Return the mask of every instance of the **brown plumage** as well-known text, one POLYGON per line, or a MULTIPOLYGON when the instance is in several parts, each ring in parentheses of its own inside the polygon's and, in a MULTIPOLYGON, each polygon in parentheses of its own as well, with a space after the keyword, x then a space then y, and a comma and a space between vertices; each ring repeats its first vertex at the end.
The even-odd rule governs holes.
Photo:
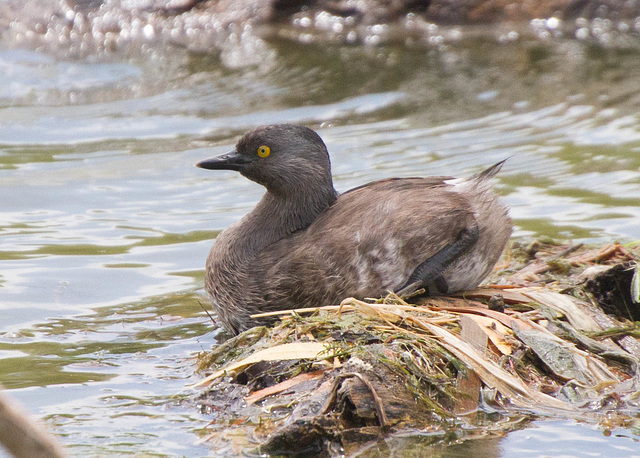
POLYGON ((394 178, 372 182, 338 195, 333 186, 328 153, 320 137, 311 129, 294 125, 272 125, 258 128, 244 135, 231 153, 199 162, 197 167, 234 170, 266 187, 267 192, 251 212, 218 236, 207 259, 205 285, 220 319, 228 331, 238 333, 258 323, 249 315, 266 311, 335 304, 347 297, 378 297, 392 291, 405 294, 423 287, 432 293, 442 293, 474 288, 487 276, 497 261, 511 234, 511 223, 506 210, 492 191, 489 179, 497 173, 503 163, 497 164, 479 174, 464 180, 447 177, 394 178))

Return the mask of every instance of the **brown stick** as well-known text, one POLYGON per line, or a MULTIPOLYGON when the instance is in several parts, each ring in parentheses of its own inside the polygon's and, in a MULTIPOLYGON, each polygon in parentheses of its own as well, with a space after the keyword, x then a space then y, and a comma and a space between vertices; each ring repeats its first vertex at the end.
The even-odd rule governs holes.
POLYGON ((13 455, 18 458, 64 458, 66 455, 58 443, 42 427, 27 416, 19 406, 4 393, 0 392, 0 443, 13 455))

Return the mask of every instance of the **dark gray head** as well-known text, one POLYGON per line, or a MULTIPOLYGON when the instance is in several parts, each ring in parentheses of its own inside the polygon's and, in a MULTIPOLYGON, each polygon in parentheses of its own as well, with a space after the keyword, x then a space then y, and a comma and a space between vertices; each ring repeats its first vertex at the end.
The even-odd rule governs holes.
POLYGON ((262 185, 275 195, 287 196, 296 195, 308 189, 336 192, 333 189, 330 161, 326 146, 316 132, 304 126, 285 124, 261 126, 245 134, 237 143, 235 150, 223 155, 207 159, 196 164, 197 167, 216 170, 223 169, 239 171, 245 177, 262 185))

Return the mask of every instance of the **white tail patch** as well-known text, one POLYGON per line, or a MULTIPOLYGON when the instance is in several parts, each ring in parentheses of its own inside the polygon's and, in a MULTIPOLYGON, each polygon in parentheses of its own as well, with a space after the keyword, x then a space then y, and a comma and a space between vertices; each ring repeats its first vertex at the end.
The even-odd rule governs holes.
POLYGON ((445 184, 453 186, 459 186, 465 184, 468 180, 468 178, 451 178, 453 179, 445 180, 444 182, 445 184))

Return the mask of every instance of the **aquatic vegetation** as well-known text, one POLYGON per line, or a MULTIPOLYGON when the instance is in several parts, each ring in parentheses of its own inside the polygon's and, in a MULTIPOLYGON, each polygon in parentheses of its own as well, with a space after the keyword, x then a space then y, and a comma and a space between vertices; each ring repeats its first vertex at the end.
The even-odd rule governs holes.
POLYGON ((638 325, 623 314, 605 313, 597 306, 602 297, 620 294, 629 302, 631 289, 599 291, 588 284, 608 271, 619 272, 619 284, 626 285, 624 277, 633 275, 633 269, 619 270, 639 257, 638 247, 613 245, 599 249, 553 245, 544 242, 514 249, 508 266, 493 276, 495 285, 451 297, 403 298, 393 294, 381 299, 362 301, 350 298, 337 305, 270 313, 282 320, 271 328, 254 328, 228 341, 202 357, 201 371, 212 365, 216 370, 198 385, 208 387, 199 400, 202 406, 211 406, 213 417, 208 438, 218 448, 228 447, 231 434, 236 448, 257 448, 262 453, 279 453, 338 450, 349 454, 380 437, 411 432, 416 435, 436 434, 441 443, 457 440, 486 422, 488 415, 499 418, 491 428, 506 431, 518 427, 514 417, 524 421, 543 415, 627 424, 639 421, 640 405, 636 396, 640 388, 638 325), (554 267, 560 259, 569 267, 559 272, 554 267), (597 275, 588 270, 599 266, 597 275))

